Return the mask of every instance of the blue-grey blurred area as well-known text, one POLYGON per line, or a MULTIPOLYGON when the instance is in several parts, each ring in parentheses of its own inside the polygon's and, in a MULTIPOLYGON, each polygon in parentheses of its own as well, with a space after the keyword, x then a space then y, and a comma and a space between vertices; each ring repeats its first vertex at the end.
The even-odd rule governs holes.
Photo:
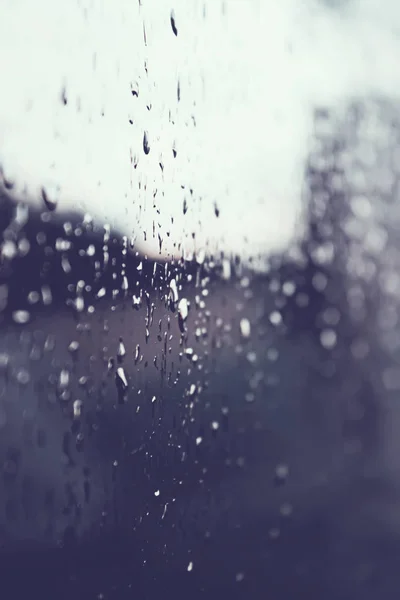
POLYGON ((397 407, 400 382, 398 362, 398 161, 399 115, 396 103, 377 99, 353 102, 339 111, 315 110, 313 143, 304 175, 304 198, 308 227, 305 242, 269 259, 267 273, 257 274, 237 256, 229 259, 198 254, 191 260, 160 261, 147 259, 125 238, 81 215, 62 215, 43 197, 42 211, 8 199, 10 183, 4 180, 0 209, 2 237, 0 281, 0 504, 1 584, 7 598, 24 598, 30 593, 66 598, 154 598, 162 593, 177 598, 265 598, 396 599, 399 582, 397 563, 400 548, 397 407))

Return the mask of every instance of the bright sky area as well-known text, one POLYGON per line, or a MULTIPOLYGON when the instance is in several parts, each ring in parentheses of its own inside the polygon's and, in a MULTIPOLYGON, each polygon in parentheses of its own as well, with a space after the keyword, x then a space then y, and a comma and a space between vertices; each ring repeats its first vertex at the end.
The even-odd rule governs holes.
POLYGON ((179 242, 189 251, 201 247, 239 253, 244 257, 284 249, 295 235, 301 234, 301 188, 312 128, 312 112, 315 105, 335 106, 354 96, 381 93, 398 96, 400 73, 400 4, 392 0, 354 0, 346 2, 307 0, 233 0, 200 2, 196 0, 153 1, 139 0, 3 0, 0 24, 1 85, 0 104, 0 162, 8 179, 14 179, 16 195, 32 203, 42 204, 41 187, 57 198, 60 215, 73 208, 92 214, 99 222, 108 222, 122 235, 134 236, 138 249, 158 256, 158 232, 163 240, 162 251, 167 256, 179 242), (143 152, 144 130, 148 132, 149 154, 143 152), (170 24, 173 9, 177 35, 170 24))

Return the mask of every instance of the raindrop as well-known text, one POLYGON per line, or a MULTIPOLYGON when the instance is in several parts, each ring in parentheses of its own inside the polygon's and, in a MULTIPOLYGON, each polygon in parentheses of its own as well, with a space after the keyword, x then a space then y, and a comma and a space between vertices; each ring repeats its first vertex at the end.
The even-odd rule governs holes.
POLYGON ((134 360, 136 364, 139 359, 140 353, 140 348, 139 344, 137 344, 135 349, 135 353, 134 360))
POLYGON ((126 353, 126 351, 122 338, 120 338, 119 341, 118 349, 117 354, 118 357, 121 358, 125 357, 126 353))
POLYGON ((284 295, 288 297, 292 296, 295 292, 296 290, 296 286, 294 282, 290 281, 285 281, 282 287, 282 291, 284 295))
POLYGON ((20 324, 25 324, 29 322, 30 318, 30 314, 28 311, 24 310, 17 310, 12 313, 12 317, 15 323, 20 324))
POLYGON ((68 348, 69 352, 74 353, 75 353, 78 351, 79 347, 79 342, 77 341, 73 341, 69 344, 68 348))
POLYGON ((183 298, 179 301, 178 307, 179 325, 179 326, 182 333, 184 333, 184 324, 188 316, 188 311, 189 311, 187 299, 183 298))
POLYGON ((25 238, 21 239, 20 239, 18 243, 18 247, 19 255, 23 257, 24 256, 25 256, 29 253, 30 249, 30 245, 29 241, 25 238))
POLYGON ((178 32, 176 24, 175 16, 174 11, 171 11, 170 19, 172 30, 176 37, 178 34, 178 32))
POLYGON ((5 353, 0 353, 0 372, 3 372, 7 370, 9 363, 9 355, 5 353))
POLYGON ((84 300, 82 296, 79 296, 75 299, 74 304, 75 310, 78 312, 83 312, 84 308, 84 300))
POLYGON ((124 369, 120 366, 117 370, 116 375, 116 380, 117 386, 121 388, 123 391, 127 389, 128 388, 128 384, 124 369))
POLYGON ((47 306, 51 305, 52 301, 52 295, 51 290, 49 286, 42 286, 41 290, 42 294, 42 300, 44 305, 47 306))
POLYGON ((81 400, 78 399, 73 402, 73 412, 74 418, 79 418, 81 417, 82 405, 83 404, 81 400))
POLYGON ((42 187, 41 192, 42 198, 44 202, 46 207, 49 211, 53 211, 57 208, 58 200, 58 191, 56 188, 48 187, 42 187))
POLYGON ((197 253, 196 256, 196 260, 197 264, 202 265, 204 262, 206 255, 204 249, 200 249, 197 253))
POLYGON ((1 252, 2 256, 3 257, 8 260, 12 259, 16 256, 17 252, 17 248, 14 242, 10 240, 6 240, 3 244, 1 248, 1 252))
POLYGON ((62 369, 60 373, 58 386, 61 391, 68 387, 70 379, 70 375, 68 370, 64 369, 62 369))
POLYGON ((231 276, 231 264, 229 260, 228 259, 224 259, 222 262, 222 279, 226 281, 230 280, 231 276))
POLYGON ((179 299, 179 295, 177 286, 176 281, 175 279, 171 279, 170 284, 170 300, 175 304, 179 299))
POLYGON ((246 339, 250 337, 251 331, 251 326, 249 321, 247 318, 243 318, 240 322, 240 330, 242 337, 246 339))
POLYGON ((335 346, 337 341, 337 337, 336 332, 332 329, 326 329, 321 332, 320 337, 321 345, 326 349, 333 349, 335 346))
POLYGON ((138 97, 139 95, 139 87, 137 82, 135 82, 131 84, 131 90, 132 96, 138 97))
POLYGON ((284 517, 288 517, 292 515, 293 509, 292 505, 288 502, 286 502, 282 504, 280 508, 280 514, 284 517))
POLYGON ((274 325, 278 325, 282 323, 282 317, 279 311, 273 311, 270 315, 269 320, 270 318, 270 322, 274 325))
POLYGON ((127 291, 129 287, 128 280, 126 276, 124 274, 122 282, 121 287, 123 291, 127 291))
POLYGON ((283 484, 286 480, 288 476, 289 472, 289 468, 288 465, 284 464, 278 464, 275 470, 275 477, 276 483, 278 483, 283 484))
POLYGON ((188 572, 191 572, 193 569, 193 562, 191 562, 193 561, 189 562, 187 569, 188 572))
POLYGON ((132 305, 136 310, 140 310, 139 309, 142 303, 142 300, 140 296, 137 296, 133 295, 132 300, 132 305))
POLYGON ((28 303, 31 304, 35 304, 39 301, 40 297, 39 293, 35 291, 31 291, 28 295, 28 303))
POLYGON ((143 140, 143 149, 145 154, 148 155, 150 151, 150 148, 148 136, 148 132, 146 131, 144 131, 143 140))
POLYGON ((271 528, 269 531, 269 536, 271 540, 273 540, 278 539, 280 535, 280 531, 279 528, 271 528))
POLYGON ((22 368, 20 369, 19 369, 16 375, 17 382, 22 385, 26 385, 28 384, 30 380, 30 375, 29 373, 26 369, 22 368))
POLYGON ((257 360, 257 356, 255 352, 253 351, 252 351, 247 354, 247 359, 250 363, 254 364, 257 360))

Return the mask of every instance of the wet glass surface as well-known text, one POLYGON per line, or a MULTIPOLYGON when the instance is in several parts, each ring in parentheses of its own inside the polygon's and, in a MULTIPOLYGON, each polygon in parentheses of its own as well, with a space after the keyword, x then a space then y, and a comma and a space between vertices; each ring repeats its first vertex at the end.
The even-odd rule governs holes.
POLYGON ((35 9, 21 0, 7 6, 0 27, 0 46, 7 57, 0 108, 0 592, 5 598, 56 597, 61 599, 196 598, 356 599, 397 598, 400 543, 398 441, 400 372, 398 363, 399 219, 398 197, 400 117, 396 86, 398 8, 389 1, 385 12, 373 1, 289 3, 183 2, 153 8, 148 1, 113 3, 41 3, 35 9), (24 65, 30 52, 31 70, 24 65))

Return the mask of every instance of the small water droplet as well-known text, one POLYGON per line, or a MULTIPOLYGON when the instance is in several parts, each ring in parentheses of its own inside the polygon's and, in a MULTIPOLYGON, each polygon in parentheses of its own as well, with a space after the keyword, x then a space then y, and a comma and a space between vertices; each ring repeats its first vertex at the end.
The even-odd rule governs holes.
POLYGON ((79 418, 81 417, 82 407, 83 402, 79 399, 78 399, 73 402, 73 412, 74 418, 79 418))
POLYGON ((53 211, 57 208, 59 196, 59 190, 55 187, 48 186, 46 187, 42 187, 41 192, 42 198, 44 202, 46 207, 49 211, 53 211))
POLYGON ((79 347, 79 342, 77 341, 71 341, 71 342, 68 347, 69 352, 74 353, 75 353, 78 351, 79 347))
POLYGON ((30 318, 30 314, 28 311, 24 310, 17 310, 12 313, 12 317, 15 323, 20 324, 25 324, 29 322, 30 318))
POLYGON ((275 475, 276 481, 280 483, 284 483, 285 482, 287 478, 289 473, 289 469, 288 465, 284 464, 278 464, 275 470, 275 475))
POLYGON ((145 154, 148 155, 150 151, 150 147, 148 133, 147 131, 144 131, 143 140, 143 149, 145 154))
POLYGON ((170 284, 170 300, 175 304, 179 299, 179 295, 177 286, 176 281, 175 279, 171 279, 170 284))
POLYGON ((128 384, 124 369, 120 366, 117 370, 116 375, 116 379, 117 385, 121 385, 122 390, 126 390, 128 388, 128 384))
POLYGON ((26 385, 28 384, 30 380, 30 376, 29 372, 26 369, 22 368, 17 371, 16 376, 17 382, 21 385, 26 385))
POLYGON ((171 25, 172 30, 176 37, 178 35, 178 31, 177 29, 175 15, 174 11, 171 11, 170 19, 171 25))
POLYGON ((270 319, 271 324, 276 325, 278 325, 282 323, 282 317, 279 311, 273 311, 270 315, 269 319, 270 319))
POLYGON ((137 311, 141 307, 142 301, 141 297, 139 296, 133 295, 132 300, 132 305, 137 311))
POLYGON ((66 389, 69 385, 70 378, 70 374, 68 370, 66 369, 62 369, 60 373, 59 378, 58 386, 60 391, 62 391, 66 389))
POLYGON ((0 372, 2 373, 6 371, 8 367, 9 363, 9 355, 5 353, 0 353, 0 372))
POLYGON ((247 339, 250 337, 251 333, 251 326, 249 321, 247 318, 243 318, 240 322, 240 331, 243 338, 247 339))
POLYGON ((126 351, 122 338, 120 338, 119 341, 118 349, 117 354, 118 357, 121 358, 125 357, 126 353, 126 351))
POLYGON ((334 348, 337 342, 337 337, 336 332, 332 329, 326 329, 321 332, 320 337, 321 344, 325 349, 330 350, 334 348))
POLYGON ((12 260, 17 254, 17 249, 16 245, 13 241, 9 240, 7 240, 2 244, 1 249, 1 254, 4 259, 8 260, 12 260))
POLYGON ((283 517, 287 517, 291 516, 293 511, 293 506, 288 502, 286 502, 282 504, 280 508, 280 513, 283 517))

